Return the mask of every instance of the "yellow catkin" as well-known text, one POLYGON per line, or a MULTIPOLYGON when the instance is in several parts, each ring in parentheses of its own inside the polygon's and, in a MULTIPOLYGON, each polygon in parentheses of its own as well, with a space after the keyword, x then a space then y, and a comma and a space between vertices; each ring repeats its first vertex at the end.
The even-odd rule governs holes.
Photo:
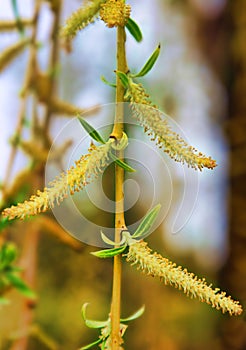
POLYGON ((26 216, 35 215, 41 212, 44 212, 50 208, 54 207, 55 203, 59 204, 61 202, 67 197, 68 193, 72 194, 81 190, 94 178, 99 174, 110 161, 109 154, 111 148, 111 144, 115 140, 111 139, 105 144, 98 147, 92 144, 89 149, 89 153, 83 156, 76 162, 75 166, 73 166, 65 173, 60 174, 56 179, 51 182, 47 188, 44 188, 44 191, 37 191, 36 195, 31 196, 29 200, 12 207, 7 208, 3 211, 2 215, 11 219, 17 218, 24 219, 26 216))
POLYGON ((97 15, 100 9, 101 4, 102 4, 107 0, 98 0, 90 1, 90 0, 85 2, 84 6, 81 7, 70 16, 67 20, 65 25, 62 29, 61 32, 61 36, 65 38, 65 39, 69 41, 74 38, 74 37, 77 33, 79 31, 85 28, 89 24, 94 22, 97 15))
POLYGON ((30 42, 30 38, 21 40, 14 44, 10 46, 0 53, 0 74, 19 54, 23 53, 22 52, 25 48, 30 42))
POLYGON ((124 0, 109 0, 105 3, 101 5, 100 15, 101 21, 102 19, 109 28, 110 28, 118 26, 124 26, 130 16, 131 9, 130 5, 126 5, 124 0))
POLYGON ((167 120, 163 119, 161 113, 157 108, 157 106, 153 105, 149 98, 149 96, 145 91, 142 85, 134 83, 129 79, 129 86, 126 93, 126 98, 130 100, 131 108, 133 112, 133 116, 137 119, 144 128, 145 132, 150 136, 152 140, 156 140, 157 144, 160 148, 164 148, 164 151, 172 158, 176 161, 182 162, 195 169, 201 170, 205 167, 209 169, 216 167, 216 161, 209 157, 207 157, 193 147, 187 144, 185 140, 172 130, 168 124, 167 120))
POLYGON ((144 241, 140 241, 129 246, 129 251, 125 259, 132 264, 137 266, 137 268, 146 274, 154 277, 158 277, 167 285, 171 285, 183 291, 187 296, 197 298, 202 302, 204 302, 219 310, 222 310, 223 313, 227 312, 231 315, 240 315, 242 312, 242 307, 238 301, 234 301, 230 296, 226 296, 226 292, 221 292, 219 288, 213 289, 206 283, 205 279, 199 279, 198 277, 172 262, 156 253, 152 253, 152 251, 144 241))

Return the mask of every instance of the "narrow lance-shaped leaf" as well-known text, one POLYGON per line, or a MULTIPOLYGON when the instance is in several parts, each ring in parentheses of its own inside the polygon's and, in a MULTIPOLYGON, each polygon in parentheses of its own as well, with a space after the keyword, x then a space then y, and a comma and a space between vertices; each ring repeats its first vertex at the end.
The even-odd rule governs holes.
POLYGON ((6 227, 9 225, 10 225, 8 218, 1 218, 0 221, 0 231, 1 231, 6 227))
POLYGON ((110 151, 110 156, 114 161, 115 163, 126 171, 129 172, 136 172, 136 170, 126 163, 118 158, 111 152, 110 151))
POLYGON ((126 318, 121 318, 120 321, 123 322, 128 322, 136 319, 142 316, 145 310, 145 306, 142 306, 142 307, 130 316, 126 318))
POLYGON ((120 71, 116 71, 117 76, 119 77, 122 84, 125 88, 128 88, 129 84, 129 80, 128 76, 124 73, 120 71))
POLYGON ((103 76, 101 76, 101 80, 107 85, 111 87, 116 88, 116 84, 112 83, 111 83, 103 76))
POLYGON ((94 342, 91 343, 79 349, 80 350, 86 350, 91 348, 98 344, 100 344, 102 341, 103 340, 99 338, 99 339, 94 342))
POLYGON ((100 347, 101 345, 101 350, 105 350, 107 345, 106 342, 108 341, 106 339, 101 343, 100 347))
POLYGON ((128 245, 122 245, 124 246, 110 249, 106 249, 95 252, 91 252, 91 254, 97 257, 102 258, 110 258, 122 253, 123 253, 127 246, 128 245))
POLYGON ((155 50, 149 58, 143 67, 140 71, 139 73, 132 75, 132 77, 142 77, 146 75, 153 67, 159 56, 160 52, 160 43, 155 50))
POLYGON ((86 303, 84 304, 83 305, 81 311, 82 316, 85 323, 88 328, 102 328, 106 326, 108 322, 109 321, 99 321, 88 319, 86 316, 86 312, 87 306, 90 304, 86 303))
POLYGON ((102 144, 104 144, 106 143, 102 137, 88 122, 84 119, 80 117, 78 117, 79 121, 88 134, 96 141, 102 144))
POLYGON ((161 207, 161 206, 162 205, 158 204, 146 215, 140 224, 135 232, 132 236, 134 238, 143 236, 147 234, 155 221, 161 207))
POLYGON ((134 37, 137 42, 141 42, 143 38, 142 33, 137 23, 131 18, 129 18, 126 24, 126 27, 131 35, 134 37))
POLYGON ((16 258, 17 254, 17 250, 14 244, 10 243, 9 244, 5 244, 1 247, 0 252, 0 270, 3 269, 11 264, 16 258))
POLYGON ((116 245, 120 246, 126 242, 126 238, 124 235, 119 243, 118 243, 114 241, 113 241, 110 239, 101 231, 101 237, 104 242, 109 245, 114 246, 118 246, 116 245))
POLYGON ((12 273, 6 273, 6 277, 12 286, 14 287, 20 292, 24 295, 29 298, 34 299, 36 298, 36 296, 35 292, 30 289, 22 280, 21 278, 12 273))

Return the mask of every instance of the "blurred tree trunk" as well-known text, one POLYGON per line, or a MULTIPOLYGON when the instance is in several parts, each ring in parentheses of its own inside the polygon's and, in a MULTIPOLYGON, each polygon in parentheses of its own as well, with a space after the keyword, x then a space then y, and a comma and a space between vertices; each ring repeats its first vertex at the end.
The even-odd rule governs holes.
MULTIPOLYGON (((246 0, 228 0, 228 5, 226 11, 215 18, 201 18, 201 14, 197 18, 197 35, 200 39, 201 48, 205 56, 219 76, 224 80, 227 88, 229 104, 228 119, 226 129, 230 146, 230 168, 229 179, 230 183, 229 210, 229 235, 228 239, 229 251, 228 257, 226 262, 219 274, 219 284, 222 290, 227 290, 235 299, 239 299, 242 304, 246 299, 246 280, 245 276, 246 266, 246 256, 245 252, 246 242, 246 127, 246 100, 245 96, 246 86, 246 0)), ((220 348, 224 350, 242 350, 246 349, 246 321, 241 317, 231 317, 224 315, 218 326, 219 330, 219 336, 220 348)), ((246 305, 243 306, 245 310, 246 305)))
MULTIPOLYGON (((230 158, 230 195, 229 210, 230 214, 229 229, 229 255, 227 261, 220 274, 220 278, 221 286, 232 292, 234 297, 238 298, 242 303, 246 298, 246 280, 245 276, 246 264, 246 256, 245 252, 246 242, 246 158, 246 100, 245 96, 246 86, 246 0, 230 0, 227 13, 228 23, 228 33, 230 58, 227 70, 230 72, 230 81, 228 82, 229 96, 229 116, 228 133, 231 151, 230 158)), ((236 318, 232 317, 223 319, 220 330, 221 348, 227 350, 231 350, 235 349, 240 350, 246 349, 246 323, 242 317, 236 318)))

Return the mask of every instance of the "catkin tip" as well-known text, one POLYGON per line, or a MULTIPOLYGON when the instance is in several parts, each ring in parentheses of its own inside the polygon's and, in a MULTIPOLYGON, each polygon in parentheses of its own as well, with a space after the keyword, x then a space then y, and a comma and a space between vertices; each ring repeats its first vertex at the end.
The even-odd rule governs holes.
POLYGON ((89 149, 89 153, 83 156, 76 162, 75 166, 72 166, 66 173, 62 173, 54 180, 49 185, 49 186, 42 191, 38 190, 35 196, 33 194, 29 200, 6 209, 2 213, 3 217, 8 217, 9 221, 15 218, 23 218, 47 211, 49 209, 54 207, 54 204, 59 204, 67 197, 68 193, 73 194, 78 191, 82 190, 85 186, 91 182, 93 178, 97 177, 110 162, 110 156, 109 156, 112 143, 112 138, 105 144, 98 147, 92 144, 89 149))
POLYGON ((170 285, 182 291, 191 298, 196 298, 203 302, 204 302, 223 313, 227 312, 231 315, 240 315, 242 312, 242 307, 238 301, 234 301, 230 296, 226 296, 226 292, 220 292, 218 288, 212 289, 211 285, 207 284, 204 278, 200 280, 198 277, 179 266, 158 254, 151 251, 146 242, 142 241, 130 245, 128 253, 126 255, 126 260, 136 267, 144 273, 158 278, 167 285, 170 285))
POLYGON ((121 0, 109 0, 107 1, 101 5, 100 13, 100 17, 102 21, 104 21, 107 27, 112 28, 118 26, 124 26, 127 22, 128 18, 130 17, 131 9, 130 5, 125 4, 125 1, 121 0))
POLYGON ((162 114, 158 109, 151 101, 148 95, 141 84, 136 84, 129 78, 129 85, 125 96, 129 99, 133 115, 140 123, 143 126, 144 130, 150 137, 152 141, 156 141, 156 143, 159 148, 163 148, 164 152, 168 154, 170 158, 182 163, 186 163, 190 167, 196 170, 202 170, 203 168, 214 169, 216 166, 216 161, 211 158, 206 156, 188 144, 182 137, 172 130, 167 121, 162 119, 162 114))

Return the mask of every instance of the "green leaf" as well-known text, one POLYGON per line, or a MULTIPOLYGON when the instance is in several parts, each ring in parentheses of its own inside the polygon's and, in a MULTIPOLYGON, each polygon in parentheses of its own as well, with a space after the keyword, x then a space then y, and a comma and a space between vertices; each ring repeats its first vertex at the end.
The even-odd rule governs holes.
POLYGON ((102 239, 106 244, 114 246, 116 245, 116 243, 110 239, 101 231, 101 235, 102 239))
POLYGON ((2 230, 10 224, 10 222, 6 216, 5 218, 1 218, 0 221, 0 232, 2 230))
POLYGON ((102 339, 100 339, 96 340, 96 341, 85 346, 79 349, 82 350, 86 350, 91 348, 96 345, 101 343, 102 341, 102 339))
POLYGON ((0 307, 2 305, 6 305, 10 304, 10 301, 9 300, 5 298, 0 296, 0 307))
POLYGON ((8 266, 16 259, 17 255, 17 250, 15 245, 11 243, 7 243, 9 244, 4 244, 0 250, 0 270, 3 269, 8 266))
POLYGON ((135 237, 140 237, 147 234, 154 222, 155 221, 161 207, 161 206, 162 205, 158 204, 146 215, 140 224, 135 232, 132 236, 132 237, 137 238, 135 237))
POLYGON ((124 73, 120 71, 115 71, 118 77, 120 78, 121 82, 124 87, 124 88, 128 88, 129 84, 129 79, 127 75, 127 74, 124 73))
POLYGON ((95 140, 100 143, 104 144, 106 143, 100 134, 87 122, 82 118, 80 117, 78 117, 79 121, 88 134, 95 140))
POLYGON ((107 339, 105 339, 100 346, 101 346, 101 350, 105 350, 106 349, 106 345, 107 339))
POLYGON ((8 280, 13 287, 14 287, 21 293, 25 296, 32 299, 36 299, 37 296, 36 296, 35 292, 30 289, 23 281, 21 278, 12 273, 6 273, 5 275, 8 280))
POLYGON ((129 172, 136 172, 136 170, 126 163, 118 158, 111 152, 109 153, 111 158, 113 159, 115 163, 126 171, 129 172))
POLYGON ((125 243, 126 239, 124 236, 121 241, 118 243, 115 242, 110 239, 101 231, 101 235, 102 239, 106 244, 114 246, 117 245, 123 245, 121 244, 125 243))
POLYGON ((83 304, 81 311, 82 316, 85 323, 88 328, 101 328, 105 327, 108 323, 108 319, 107 321, 99 321, 88 319, 87 320, 86 314, 86 310, 89 303, 84 303, 86 304, 83 304))
POLYGON ((153 67, 159 56, 160 50, 160 43, 155 50, 149 58, 143 67, 138 74, 130 75, 135 78, 140 77, 142 77, 146 75, 153 67))
POLYGON ((116 88, 116 84, 112 83, 111 83, 103 76, 101 76, 101 80, 107 85, 111 87, 112 87, 116 88))
POLYGON ((85 323, 88 328, 91 328, 96 329, 105 327, 107 323, 107 321, 103 321, 89 320, 85 320, 85 323))
POLYGON ((91 254, 97 257, 102 258, 110 258, 122 253, 126 249, 127 245, 123 245, 123 246, 115 248, 110 249, 106 249, 95 252, 91 252, 91 254))
POLYGON ((24 32, 24 27, 21 20, 19 13, 17 2, 16 0, 11 0, 13 10, 16 21, 17 27, 21 35, 23 36, 24 32))
POLYGON ((142 33, 137 23, 131 18, 129 18, 126 24, 126 27, 131 35, 134 37, 137 42, 141 42, 143 38, 142 33))
POLYGON ((126 322, 134 320, 138 318, 143 314, 145 310, 145 306, 143 306, 133 314, 130 316, 126 318, 120 319, 121 322, 126 322))

